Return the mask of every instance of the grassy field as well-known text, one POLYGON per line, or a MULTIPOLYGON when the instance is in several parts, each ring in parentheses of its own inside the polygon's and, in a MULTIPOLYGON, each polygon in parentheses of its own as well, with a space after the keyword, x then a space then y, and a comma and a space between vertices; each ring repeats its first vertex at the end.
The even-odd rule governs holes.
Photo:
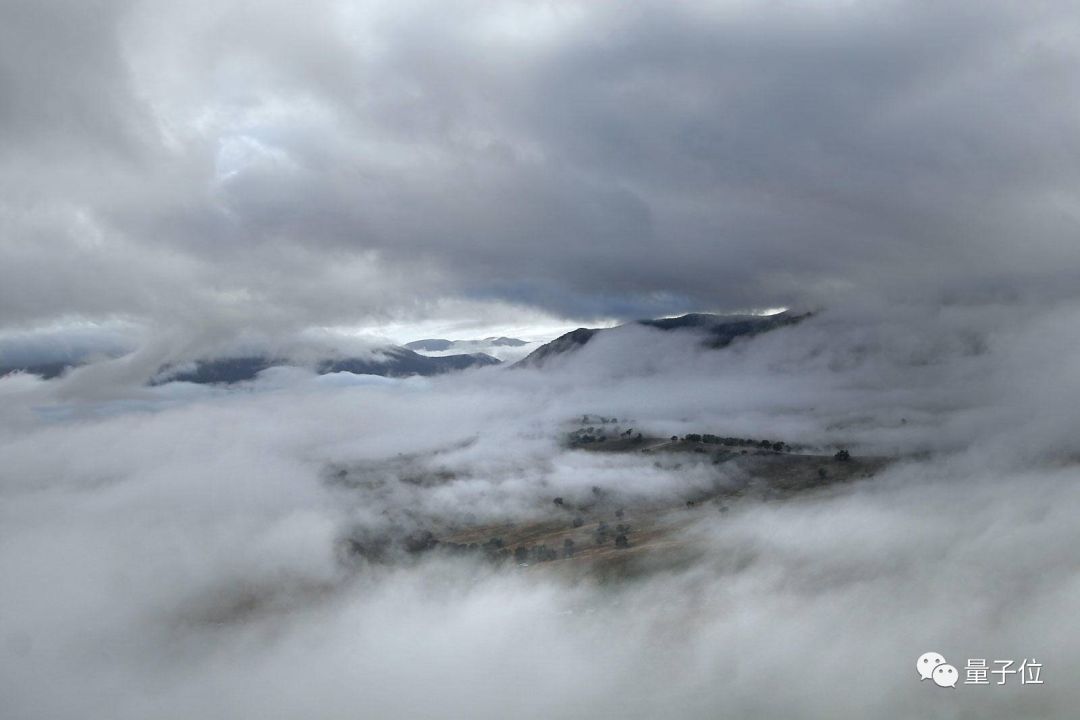
POLYGON ((728 447, 697 441, 644 437, 577 444, 575 451, 648 455, 660 466, 676 471, 692 464, 710 468, 717 478, 712 489, 675 493, 638 502, 599 491, 586 502, 573 503, 553 498, 537 510, 539 518, 535 522, 497 523, 450 529, 435 535, 433 547, 459 551, 482 550, 495 560, 515 563, 520 569, 533 571, 541 567, 608 577, 633 574, 689 562, 695 555, 694 542, 682 531, 697 523, 721 523, 748 503, 784 502, 822 492, 872 476, 888 463, 886 458, 856 457, 839 460, 832 454, 820 454, 747 447, 728 447))

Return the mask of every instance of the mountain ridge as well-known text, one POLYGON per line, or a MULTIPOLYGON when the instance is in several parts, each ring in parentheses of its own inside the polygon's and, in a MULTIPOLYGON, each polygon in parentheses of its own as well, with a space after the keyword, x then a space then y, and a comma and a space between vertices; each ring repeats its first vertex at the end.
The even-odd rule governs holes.
MULTIPOLYGON (((197 359, 192 362, 161 365, 148 384, 159 385, 175 381, 202 384, 229 384, 254 379, 258 373, 273 367, 307 367, 321 374, 348 372, 389 377, 430 376, 476 367, 485 367, 501 364, 500 360, 482 352, 432 356, 427 356, 399 346, 389 346, 368 357, 328 357, 311 363, 272 354, 239 354, 197 359)), ((92 364, 70 360, 0 364, 0 377, 19 372, 38 376, 46 380, 55 379, 74 369, 92 364)))
MULTIPOLYGON (((484 367, 502 364, 499 360, 485 353, 460 354, 430 357, 399 346, 393 346, 381 352, 382 358, 370 358, 348 357, 324 359, 314 364, 314 371, 321 375, 342 372, 390 377, 431 376, 477 367, 484 367)), ((163 368, 151 382, 156 385, 172 382, 189 382, 199 384, 230 384, 254 379, 258 373, 273 367, 313 367, 309 364, 300 363, 284 358, 260 355, 250 355, 235 357, 197 360, 193 369, 163 368)))
POLYGON ((678 317, 637 320, 610 328, 578 328, 566 333, 539 347, 512 366, 540 368, 553 358, 577 351, 602 332, 608 332, 629 326, 638 325, 655 328, 663 331, 688 330, 701 332, 705 336, 704 345, 712 349, 724 348, 739 337, 750 337, 780 327, 797 323, 811 315, 811 313, 795 314, 786 311, 772 315, 721 315, 705 313, 689 313, 678 317))
POLYGON ((450 340, 439 338, 428 338, 405 343, 403 347, 416 351, 440 352, 452 349, 466 349, 486 346, 491 347, 521 347, 530 343, 520 339, 503 336, 493 336, 481 339, 465 340, 450 340))

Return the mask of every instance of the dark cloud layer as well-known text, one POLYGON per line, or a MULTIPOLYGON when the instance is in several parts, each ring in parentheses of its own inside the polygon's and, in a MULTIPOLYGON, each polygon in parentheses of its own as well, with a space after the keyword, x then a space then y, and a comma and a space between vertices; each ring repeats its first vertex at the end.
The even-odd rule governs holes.
POLYGON ((945 299, 1066 295, 1077 279, 1078 58, 1080 15, 1072 3, 725 2, 712 4, 628 3, 171 3, 147 2, 7 2, 0 9, 0 230, 0 325, 25 327, 69 316, 136 318, 171 326, 290 326, 416 315, 443 297, 509 301, 573 316, 637 315, 696 307, 747 307, 912 295, 945 299))

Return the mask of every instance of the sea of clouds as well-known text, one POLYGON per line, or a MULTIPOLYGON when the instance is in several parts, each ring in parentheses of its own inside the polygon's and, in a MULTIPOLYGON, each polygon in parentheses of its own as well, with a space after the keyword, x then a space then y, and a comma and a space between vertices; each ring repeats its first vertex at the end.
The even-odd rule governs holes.
POLYGON ((695 337, 636 326, 603 334, 581 352, 539 370, 496 367, 431 379, 396 380, 278 368, 247 384, 226 389, 178 384, 93 391, 80 371, 51 382, 20 374, 0 379, 0 715, 6 718, 715 718, 1065 718, 1080 700, 1073 678, 1080 672, 1080 524, 1076 443, 1079 306, 979 305, 835 310, 719 351, 702 351, 695 337), (659 467, 641 457, 568 451, 559 441, 569 422, 586 412, 620 417, 655 435, 710 431, 897 458, 888 469, 868 481, 778 502, 747 502, 689 525, 683 540, 699 549, 694 561, 616 583, 443 556, 377 566, 342 561, 342 538, 432 522, 463 524, 544 517, 552 498, 598 487, 642 499, 676 497, 707 482, 699 466, 659 467), (1038 660, 1044 685, 939 688, 918 680, 914 659, 932 649, 962 669, 967 658, 1038 660), (445 478, 438 483, 409 482, 419 471, 445 478), (356 482, 334 482, 340 467, 356 482))

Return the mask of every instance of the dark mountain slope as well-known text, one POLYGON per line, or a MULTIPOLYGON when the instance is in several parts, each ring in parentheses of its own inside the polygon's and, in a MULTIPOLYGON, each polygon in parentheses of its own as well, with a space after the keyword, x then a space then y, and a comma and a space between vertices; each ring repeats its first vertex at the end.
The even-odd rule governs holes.
MULTIPOLYGON (((805 318, 808 314, 798 315, 785 312, 774 315, 766 316, 741 315, 737 316, 694 313, 677 317, 637 321, 633 324, 644 325, 666 331, 694 331, 704 335, 704 344, 711 348, 722 348, 740 337, 750 337, 776 328, 795 323, 805 318)), ((601 332, 609 332, 619 328, 596 329, 580 328, 563 335, 535 350, 515 365, 526 367, 541 367, 552 358, 576 351, 585 345, 601 332)))

